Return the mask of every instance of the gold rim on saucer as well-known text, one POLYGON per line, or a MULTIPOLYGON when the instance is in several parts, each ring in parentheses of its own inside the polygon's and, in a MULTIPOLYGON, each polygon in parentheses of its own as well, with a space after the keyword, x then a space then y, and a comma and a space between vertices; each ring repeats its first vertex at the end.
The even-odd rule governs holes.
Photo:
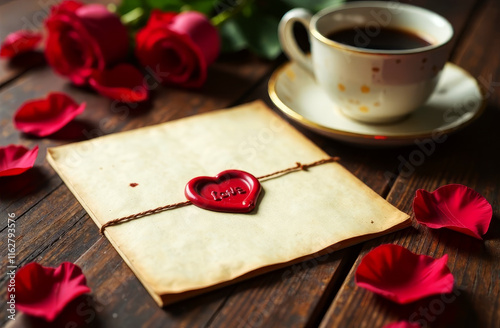
MULTIPOLYGON (((428 138, 433 136, 435 130, 424 133, 420 133, 400 135, 392 135, 366 134, 346 131, 322 125, 303 116, 284 103, 277 93, 276 88, 278 77, 282 75, 294 62, 287 62, 276 69, 270 78, 268 84, 268 92, 271 99, 276 106, 281 111, 294 121, 309 129, 335 139, 335 135, 349 137, 353 139, 357 139, 358 144, 368 139, 374 143, 378 142, 384 144, 393 141, 400 141, 398 144, 403 144, 401 141, 408 141, 408 144, 416 138, 428 138)), ((486 106, 486 91, 479 85, 478 81, 462 68, 452 63, 448 62, 445 67, 450 66, 461 71, 465 75, 474 81, 481 95, 481 103, 478 107, 473 116, 460 124, 459 125, 438 131, 442 134, 450 134, 467 126, 477 119, 483 113, 486 106)), ((357 142, 353 140, 348 142, 357 142)), ((347 141, 344 137, 343 141, 347 141)))

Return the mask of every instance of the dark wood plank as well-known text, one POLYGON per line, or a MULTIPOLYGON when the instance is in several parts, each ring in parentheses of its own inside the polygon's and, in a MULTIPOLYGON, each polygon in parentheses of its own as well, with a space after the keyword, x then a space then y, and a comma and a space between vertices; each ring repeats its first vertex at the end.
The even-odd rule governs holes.
MULTIPOLYGON (((106 240, 100 237, 95 226, 72 195, 44 160, 45 148, 71 142, 64 135, 42 139, 32 138, 19 133, 12 127, 12 114, 26 99, 43 97, 47 92, 61 90, 68 93, 77 101, 87 101, 87 110, 78 120, 79 124, 73 127, 84 139, 161 122, 223 107, 231 106, 268 72, 274 68, 274 64, 258 60, 254 57, 243 54, 243 56, 222 58, 210 68, 209 79, 201 90, 187 90, 159 87, 153 90, 153 101, 137 107, 133 104, 114 103, 87 91, 71 87, 65 80, 57 76, 47 67, 30 72, 27 76, 16 81, 0 92, 2 143, 20 143, 32 148, 36 144, 40 145, 40 154, 34 169, 22 176, 4 179, 0 185, 0 208, 7 213, 16 213, 17 263, 20 267, 30 261, 36 261, 44 265, 55 266, 64 261, 75 261, 82 266, 94 291, 93 300, 99 305, 94 309, 98 319, 89 321, 93 324, 107 322, 123 326, 131 323, 128 314, 133 314, 138 327, 149 320, 151 326, 164 326, 158 322, 172 321, 183 322, 188 326, 190 321, 207 322, 224 298, 218 296, 222 292, 215 292, 199 298, 198 307, 181 305, 173 307, 170 312, 159 309, 123 261, 106 240), (123 279, 117 279, 115 272, 120 272, 123 279), (134 302, 123 302, 124 297, 134 302), (185 313, 180 321, 178 317, 181 313, 185 313), (85 254, 81 261, 76 259, 85 254)), ((32 321, 21 315, 20 322, 30 326, 40 326, 40 321, 32 321)), ((6 293, 5 278, 1 277, 0 288, 1 293, 6 293)), ((7 263, 2 258, 2 268, 7 263)), ((1 310, 5 311, 4 303, 1 310)))
MULTIPOLYGON (((35 169, 22 176, 2 179, 0 186, 0 210, 17 213, 18 218, 30 206, 36 203, 61 183, 59 182, 47 183, 55 174, 45 161, 46 148, 80 140, 92 138, 120 131, 153 124, 231 105, 265 74, 272 68, 273 64, 260 61, 252 57, 236 60, 232 59, 216 63, 210 70, 210 78, 201 90, 184 90, 160 87, 153 91, 153 100, 149 103, 139 105, 113 102, 87 90, 73 87, 64 79, 56 75, 47 67, 32 71, 30 75, 11 84, 0 92, 0 127, 2 135, 1 145, 14 144, 22 144, 30 148, 38 145, 40 149, 35 169), (87 103, 86 111, 67 127, 54 135, 44 138, 34 138, 23 134, 15 129, 12 122, 14 113, 24 101, 35 98, 41 98, 51 91, 62 91, 67 93, 77 101, 87 103)), ((2 221, 2 229, 6 226, 2 221)))
MULTIPOLYGON (((42 159, 38 164, 47 180, 28 192, 22 187, 9 197, 5 196, 9 190, 0 188, 0 207, 19 215, 19 223, 27 234, 23 240, 22 263, 35 259, 45 265, 55 266, 64 260, 75 261, 82 266, 93 291, 92 297, 96 304, 93 308, 91 326, 136 326, 153 327, 176 326, 267 326, 300 326, 313 325, 322 315, 324 306, 333 298, 344 271, 351 261, 349 257, 357 254, 357 248, 334 253, 320 263, 312 261, 306 262, 201 296, 165 309, 159 309, 108 242, 98 236, 93 224, 74 199, 67 199, 71 194, 42 159), (58 232, 42 238, 30 234, 26 227, 36 227, 37 217, 50 215, 54 215, 49 228, 58 232), (51 207, 62 205, 63 200, 69 204, 60 211, 51 211, 51 207), (61 196, 61 200, 53 200, 52 195, 61 196)), ((49 90, 66 90, 77 99, 87 101, 90 109, 82 117, 87 138, 157 123, 239 103, 242 96, 266 76, 275 65, 247 58, 221 60, 213 67, 208 84, 200 92, 163 88, 156 89, 152 103, 136 108, 123 104, 115 105, 91 93, 69 87, 64 81, 58 81, 47 68, 29 73, 25 80, 17 81, 11 86, 21 88, 1 104, 4 93, 0 91, 0 104, 8 109, 0 114, 0 122, 5 140, 28 145, 43 143, 42 154, 47 146, 69 142, 66 140, 34 140, 18 134, 10 125, 10 117, 20 103, 33 95, 43 95, 49 90), (27 88, 26 94, 21 90, 23 86, 27 88), (35 83, 45 81, 41 87, 35 83), (37 91, 30 91, 34 84, 37 91)), ((342 156, 342 164, 380 194, 385 195, 392 183, 385 178, 385 172, 396 173, 397 157, 402 150, 359 150, 350 146, 327 140, 307 131, 301 130, 330 154, 342 156)), ((434 5, 444 14, 451 12, 456 30, 462 30, 472 1, 456 5, 434 5)), ((398 196, 406 199, 411 196, 397 194, 395 190, 406 190, 406 185, 399 178, 389 200, 396 204, 398 196)), ((265 80, 255 91, 242 100, 266 97, 265 80)), ((37 326, 38 322, 27 321, 21 317, 24 326, 37 326)), ((5 292, 5 284, 1 282, 0 291, 5 292)), ((406 156, 411 150, 403 150, 406 156)), ((0 311, 5 311, 2 303, 0 311)))
MULTIPOLYGON (((193 301, 187 301, 178 305, 185 308, 183 304, 200 303, 200 308, 205 302, 211 304, 213 297, 217 298, 217 309, 223 304, 227 304, 212 322, 217 326, 225 321, 237 320, 240 324, 261 322, 264 326, 287 319, 293 321, 297 326, 300 322, 304 326, 312 313, 324 301, 321 295, 328 289, 334 288, 337 280, 332 277, 341 277, 340 272, 353 261, 357 251, 353 254, 349 251, 342 251, 323 257, 319 260, 313 259, 273 273, 242 283, 235 287, 231 286, 210 294, 198 297, 193 301), (249 303, 254 307, 251 311, 240 312, 233 309, 249 303), (296 315, 290 317, 290 311, 297 311, 296 315)), ((140 297, 131 298, 128 302, 134 303, 139 302, 144 304, 140 311, 134 314, 138 324, 149 317, 155 318, 148 321, 154 327, 160 322, 164 324, 170 322, 176 326, 193 326, 193 312, 187 312, 183 315, 178 314, 174 317, 169 316, 173 312, 178 313, 177 305, 168 308, 164 311, 158 308, 142 287, 140 297)), ((102 289, 111 300, 106 302, 106 309, 99 313, 100 321, 118 322, 113 317, 113 313, 121 313, 123 304, 118 300, 123 294, 116 294, 108 295, 110 286, 114 286, 115 282, 113 276, 108 275, 107 279, 100 278, 93 287, 95 297, 99 303, 103 303, 99 294, 102 289)), ((375 179, 371 174, 359 167, 357 163, 365 162, 367 154, 363 152, 361 156, 364 160, 356 159, 348 166, 378 192, 382 192, 387 182, 381 174, 377 174, 375 179)), ((105 258, 98 256, 91 256, 89 262, 85 262, 81 259, 76 262, 88 268, 102 267, 101 261, 115 261, 119 263, 123 262, 111 247, 110 253, 105 258)), ((58 243, 42 253, 44 262, 57 265, 64 257, 58 254, 58 243)), ((136 294, 140 284, 138 280, 131 277, 127 283, 132 286, 131 290, 136 294)), ((260 87, 252 97, 265 95, 267 80, 264 80, 260 87)), ((77 238, 69 244, 88 243, 76 235, 72 230, 66 234, 77 238)), ((196 315, 196 326, 204 325, 207 321, 207 316, 196 315)), ((99 240, 86 254, 94 254, 101 244, 99 240)), ((101 276, 106 275, 104 270, 95 275, 101 276)), ((348 147, 343 149, 347 156, 349 151, 348 147)), ((74 252, 68 245, 72 258, 74 252)), ((90 280, 92 275, 84 271, 90 280)), ((92 235, 92 226, 87 233, 92 235)), ((130 272, 124 263, 125 271, 130 272)), ((95 227, 93 236, 97 235, 95 227)), ((91 220, 86 216, 84 220, 91 220)), ((63 186, 57 190, 66 188, 63 186)), ((65 234, 62 238, 67 239, 65 234)))
MULTIPOLYGON (((60 90, 69 94, 78 102, 86 101, 88 105, 98 107, 97 103, 105 104, 106 100, 100 100, 97 95, 87 95, 83 93, 78 93, 76 89, 70 87, 66 81, 52 72, 48 66, 32 71, 29 76, 19 79, 0 91, 0 105, 3 109, 0 113, 0 126, 2 133, 1 145, 14 144, 21 144, 32 149, 35 145, 39 145, 39 154, 35 163, 35 168, 20 176, 3 178, 0 184, 0 210, 15 214, 19 218, 34 205, 40 201, 62 183, 45 160, 46 147, 64 144, 74 140, 65 138, 64 134, 59 134, 46 138, 37 138, 26 135, 16 130, 13 124, 13 117, 16 110, 27 100, 45 97, 48 92, 60 90)), ((87 110, 65 131, 69 132, 73 131, 78 135, 83 136, 82 132, 90 129, 93 125, 86 124, 87 120, 91 123, 91 118, 95 111, 87 110)), ((4 230, 6 222, 2 222, 0 226, 4 230)))
POLYGON ((500 159, 497 142, 500 138, 500 132, 496 125, 500 118, 500 99, 498 95, 500 83, 500 58, 489 54, 499 50, 500 40, 494 28, 500 17, 500 4, 496 1, 487 1, 481 4, 458 44, 453 61, 468 70, 487 86, 486 95, 488 104, 485 112, 479 120, 462 132, 449 138, 442 144, 437 145, 434 153, 408 177, 399 176, 387 199, 406 212, 412 213, 411 204, 416 190, 422 188, 430 191, 449 183, 461 183, 473 188, 486 197, 493 206, 494 214, 492 222, 484 242, 449 230, 433 230, 414 224, 413 228, 379 239, 366 245, 330 308, 321 327, 379 327, 392 321, 407 320, 418 322, 424 327, 500 327, 499 295, 500 249, 500 174, 498 170, 500 159), (440 258, 444 253, 449 255, 448 265, 455 278, 455 291, 449 295, 438 295, 404 306, 399 306, 358 287, 354 284, 354 272, 362 257, 374 247, 384 243, 395 243, 404 246, 414 252, 440 258))
MULTIPOLYGON (((357 247, 352 247, 345 250, 329 254, 328 260, 323 263, 304 262, 300 271, 294 272, 294 267, 268 274, 237 286, 217 315, 212 323, 214 327, 221 326, 228 322, 234 322, 237 327, 294 327, 315 326, 319 321, 323 312, 324 301, 331 301, 337 290, 337 286, 345 277, 343 271, 347 265, 351 265, 350 258, 358 251, 357 247)), ((330 141, 300 127, 295 126, 302 132, 332 155, 341 157, 341 163, 369 186, 380 194, 386 196, 386 188, 391 187, 391 182, 387 177, 395 173, 398 165, 394 160, 401 154, 401 149, 364 149, 360 151, 354 151, 352 146, 330 141)), ((452 21, 456 30, 462 30, 467 17, 455 7, 453 11, 447 15, 452 21)), ((266 92, 263 87, 254 97, 268 99, 266 92)), ((462 9, 471 7, 473 2, 465 3, 462 9)), ((446 10, 439 8, 444 15, 446 10)))
MULTIPOLYGON (((313 256, 308 260, 277 271, 263 275, 237 285, 211 323, 212 327, 221 327, 231 321, 236 327, 302 327, 314 324, 322 309, 329 300, 330 295, 335 293, 359 251, 358 245, 350 248, 325 255, 318 258, 313 256)), ((380 160, 369 169, 366 164, 374 155, 380 152, 391 154, 395 151, 390 149, 380 150, 368 149, 361 152, 353 152, 352 147, 339 143, 333 142, 300 127, 296 127, 333 156, 340 156, 342 164, 354 174, 379 194, 383 194, 387 187, 389 182, 384 176, 384 172, 390 163, 387 159, 392 156, 380 156, 380 160)), ((265 99, 270 107, 274 107, 267 94, 267 79, 257 89, 244 100, 265 99)))
MULTIPOLYGON (((197 297, 194 301, 178 303, 165 310, 158 307, 125 263, 105 238, 101 238, 85 253, 76 261, 86 275, 89 286, 92 290, 91 299, 79 299, 80 311, 79 317, 85 321, 85 327, 199 327, 208 322, 213 314, 224 300, 227 289, 223 289, 197 297)), ((8 327, 64 327, 68 322, 64 320, 59 320, 53 324, 49 324, 20 315, 16 322, 10 323, 8 327)), ((62 314, 63 318, 74 318, 76 311, 72 307, 62 314)))
MULTIPOLYGON (((38 139, 21 134, 12 127, 12 115, 25 99, 41 97, 50 91, 64 90, 78 102, 87 101, 87 110, 81 116, 75 129, 84 139, 161 122, 232 105, 274 68, 276 64, 259 60, 252 56, 244 55, 240 57, 229 57, 220 59, 210 70, 210 78, 201 90, 185 90, 161 87, 155 88, 152 102, 138 106, 131 104, 116 104, 89 91, 72 87, 63 79, 53 74, 48 67, 32 71, 24 77, 17 80, 0 92, 0 105, 4 109, 0 114, 0 121, 2 125, 3 142, 21 144, 32 147, 37 143, 41 148, 36 168, 19 177, 3 179, 0 185, 0 207, 9 213, 15 213, 17 222, 17 265, 22 265, 32 261, 54 266, 65 260, 73 261, 83 254, 99 247, 96 242, 100 237, 95 226, 83 223, 90 220, 74 197, 49 166, 44 158, 47 147, 63 144, 73 141, 63 137, 38 139), (82 225, 86 229, 84 234, 80 233, 82 225), (66 249, 68 253, 58 253, 66 249)), ((128 267, 126 271, 127 278, 135 281, 127 292, 140 313, 145 313, 136 320, 143 320, 164 315, 142 287, 128 267), (141 289, 144 295, 140 298, 135 297, 137 288, 141 289)), ((113 259, 126 266, 116 252, 112 248, 108 255, 95 257, 96 263, 89 262, 90 267, 99 267, 113 259)), ((116 292, 110 296, 117 309, 110 305, 109 320, 116 322, 113 313, 127 313, 120 307, 122 295, 116 292)), ((0 281, 0 292, 6 292, 6 282, 4 276, 0 281)), ((211 317, 211 308, 200 306, 206 316, 211 317)), ((98 276, 106 275, 105 271, 99 271, 98 276)), ((181 320, 189 322, 188 315, 181 320)), ((5 304, 1 304, 1 310, 5 310, 5 304)), ((97 283, 100 287, 104 291, 108 290, 97 283)), ((95 278, 90 274, 89 281, 95 278)), ((2 265, 7 264, 2 258, 2 265)), ((107 240, 100 242, 107 244, 107 240)))

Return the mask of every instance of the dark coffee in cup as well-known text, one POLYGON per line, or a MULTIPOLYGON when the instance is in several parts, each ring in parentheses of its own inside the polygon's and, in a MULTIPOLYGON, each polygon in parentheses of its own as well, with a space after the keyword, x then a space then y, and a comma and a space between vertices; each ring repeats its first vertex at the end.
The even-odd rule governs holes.
POLYGON ((402 119, 423 105, 433 92, 449 54, 453 32, 452 26, 446 19, 431 11, 415 6, 386 1, 355 1, 325 9, 313 15, 305 9, 297 8, 290 11, 281 20, 279 30, 280 42, 286 54, 294 61, 313 76, 316 82, 332 100, 332 110, 337 109, 350 118, 365 123, 381 123, 388 124, 402 119), (308 29, 311 46, 311 55, 307 56, 296 43, 293 28, 295 23, 300 23, 308 29))
POLYGON ((379 29, 379 31, 372 36, 367 36, 360 27, 355 27, 353 28, 341 29, 330 33, 326 35, 328 39, 346 45, 364 49, 383 50, 405 50, 425 47, 431 45, 431 42, 413 32, 407 30, 385 27, 379 29))

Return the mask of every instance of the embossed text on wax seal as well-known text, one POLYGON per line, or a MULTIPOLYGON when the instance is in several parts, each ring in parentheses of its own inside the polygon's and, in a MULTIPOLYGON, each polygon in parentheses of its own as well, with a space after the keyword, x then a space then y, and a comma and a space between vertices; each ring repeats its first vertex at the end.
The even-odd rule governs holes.
POLYGON ((260 182, 252 175, 244 171, 236 170, 227 170, 218 174, 214 177, 206 177, 208 176, 197 177, 189 181, 185 189, 185 196, 196 206, 213 211, 242 213, 251 211, 255 208, 257 199, 261 190, 260 182))
POLYGON ((224 192, 220 192, 218 195, 217 191, 212 191, 210 194, 213 196, 214 200, 219 201, 225 198, 239 194, 244 194, 247 192, 240 187, 235 187, 233 190, 233 187, 230 187, 229 189, 224 192))

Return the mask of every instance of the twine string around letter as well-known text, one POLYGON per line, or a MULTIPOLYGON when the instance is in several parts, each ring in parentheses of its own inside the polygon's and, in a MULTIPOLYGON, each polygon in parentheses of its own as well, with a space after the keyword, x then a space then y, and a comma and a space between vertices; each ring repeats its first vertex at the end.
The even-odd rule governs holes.
MULTIPOLYGON (((182 207, 189 205, 192 205, 192 202, 188 200, 189 201, 180 202, 166 205, 144 211, 123 217, 111 220, 102 225, 100 229, 100 233, 104 234, 105 229, 108 227, 140 218, 161 212, 182 207)), ((331 157, 324 159, 320 160, 307 164, 301 164, 300 162, 296 162, 296 165, 288 168, 257 177, 256 178, 260 180, 291 172, 303 170, 307 170, 308 168, 324 164, 338 161, 340 157, 331 157)))

